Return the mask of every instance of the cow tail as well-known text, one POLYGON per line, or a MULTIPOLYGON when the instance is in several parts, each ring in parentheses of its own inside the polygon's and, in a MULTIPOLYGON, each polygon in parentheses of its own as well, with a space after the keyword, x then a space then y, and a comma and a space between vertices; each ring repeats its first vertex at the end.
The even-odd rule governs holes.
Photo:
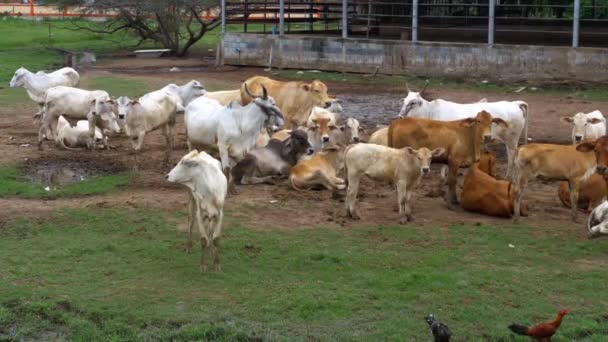
POLYGON ((394 125, 391 123, 388 128, 387 135, 387 145, 392 148, 394 145, 393 146, 393 141, 392 136, 393 138, 393 133, 394 125))
POLYGON ((520 102, 519 107, 522 111, 525 122, 524 125, 524 144, 528 144, 528 137, 529 117, 529 105, 525 102, 521 101, 523 102, 520 102))

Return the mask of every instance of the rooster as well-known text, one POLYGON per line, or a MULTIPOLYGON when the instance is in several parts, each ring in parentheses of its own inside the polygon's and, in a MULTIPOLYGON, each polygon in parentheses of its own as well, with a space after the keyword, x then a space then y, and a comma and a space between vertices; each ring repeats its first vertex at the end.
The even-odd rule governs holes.
POLYGON ((436 320, 432 314, 429 314, 425 319, 429 326, 433 335, 435 342, 449 342, 451 337, 451 332, 448 326, 436 320))
POLYGON ((563 317, 570 312, 568 308, 566 308, 559 311, 557 316, 555 320, 551 322, 543 323, 533 327, 527 327, 522 325, 516 324, 511 324, 509 327, 510 330, 517 334, 522 335, 529 336, 537 341, 547 342, 551 342, 551 338, 557 331, 561 324, 563 317))

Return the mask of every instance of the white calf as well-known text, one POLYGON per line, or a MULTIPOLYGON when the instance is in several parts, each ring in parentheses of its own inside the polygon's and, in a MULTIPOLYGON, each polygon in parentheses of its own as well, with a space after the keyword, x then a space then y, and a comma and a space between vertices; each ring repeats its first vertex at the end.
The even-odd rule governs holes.
MULTIPOLYGON (((61 115, 58 120, 57 129, 57 135, 55 138, 56 143, 60 146, 66 149, 77 149, 88 146, 90 141, 89 130, 89 122, 84 120, 78 121, 76 126, 72 127, 68 121, 61 115)), ((95 127, 94 140, 95 145, 99 142, 103 144, 107 149, 108 145, 107 136, 105 136, 100 128, 95 127)), ((110 131, 117 133, 121 131, 115 120, 110 128, 110 131)))
POLYGON ((594 238, 598 237, 602 235, 608 235, 608 201, 605 200, 591 212, 587 222, 587 227, 590 238, 594 238))
POLYGON ((562 117, 560 121, 573 125, 571 136, 573 145, 579 143, 586 139, 593 140, 606 135, 606 120, 603 115, 599 110, 596 110, 587 114, 583 113, 578 113, 571 117, 562 117))
POLYGON ((189 216, 189 235, 188 246, 191 250, 192 242, 192 232, 195 222, 198 227, 200 235, 201 253, 200 270, 204 273, 207 269, 207 255, 209 251, 213 251, 214 261, 214 270, 221 271, 220 258, 220 248, 219 243, 222 230, 223 209, 227 192, 227 180, 222 171, 220 162, 205 153, 194 150, 185 155, 175 167, 171 170, 167 176, 168 181, 182 184, 190 189, 189 216))

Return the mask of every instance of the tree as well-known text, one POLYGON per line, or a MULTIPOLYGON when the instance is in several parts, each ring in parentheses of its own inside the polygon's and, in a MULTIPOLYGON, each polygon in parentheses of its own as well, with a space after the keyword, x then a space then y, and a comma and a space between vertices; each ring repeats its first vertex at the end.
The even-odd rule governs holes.
POLYGON ((81 8, 82 14, 104 12, 117 14, 117 18, 108 20, 100 26, 84 26, 73 22, 77 29, 86 30, 98 33, 114 33, 120 31, 130 31, 140 38, 138 45, 146 41, 154 41, 159 43, 164 47, 171 50, 173 54, 181 57, 185 55, 190 47, 198 41, 209 31, 221 24, 219 18, 205 19, 202 15, 207 11, 219 12, 219 0, 54 0, 60 6, 77 6, 81 8))

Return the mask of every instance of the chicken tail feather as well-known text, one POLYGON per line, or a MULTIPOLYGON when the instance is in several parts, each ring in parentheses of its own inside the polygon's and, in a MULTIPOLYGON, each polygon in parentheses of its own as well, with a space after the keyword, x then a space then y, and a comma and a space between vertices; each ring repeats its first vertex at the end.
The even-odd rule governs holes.
POLYGON ((512 324, 508 326, 509 329, 515 333, 521 335, 528 335, 528 332, 529 328, 523 325, 516 324, 512 324))

